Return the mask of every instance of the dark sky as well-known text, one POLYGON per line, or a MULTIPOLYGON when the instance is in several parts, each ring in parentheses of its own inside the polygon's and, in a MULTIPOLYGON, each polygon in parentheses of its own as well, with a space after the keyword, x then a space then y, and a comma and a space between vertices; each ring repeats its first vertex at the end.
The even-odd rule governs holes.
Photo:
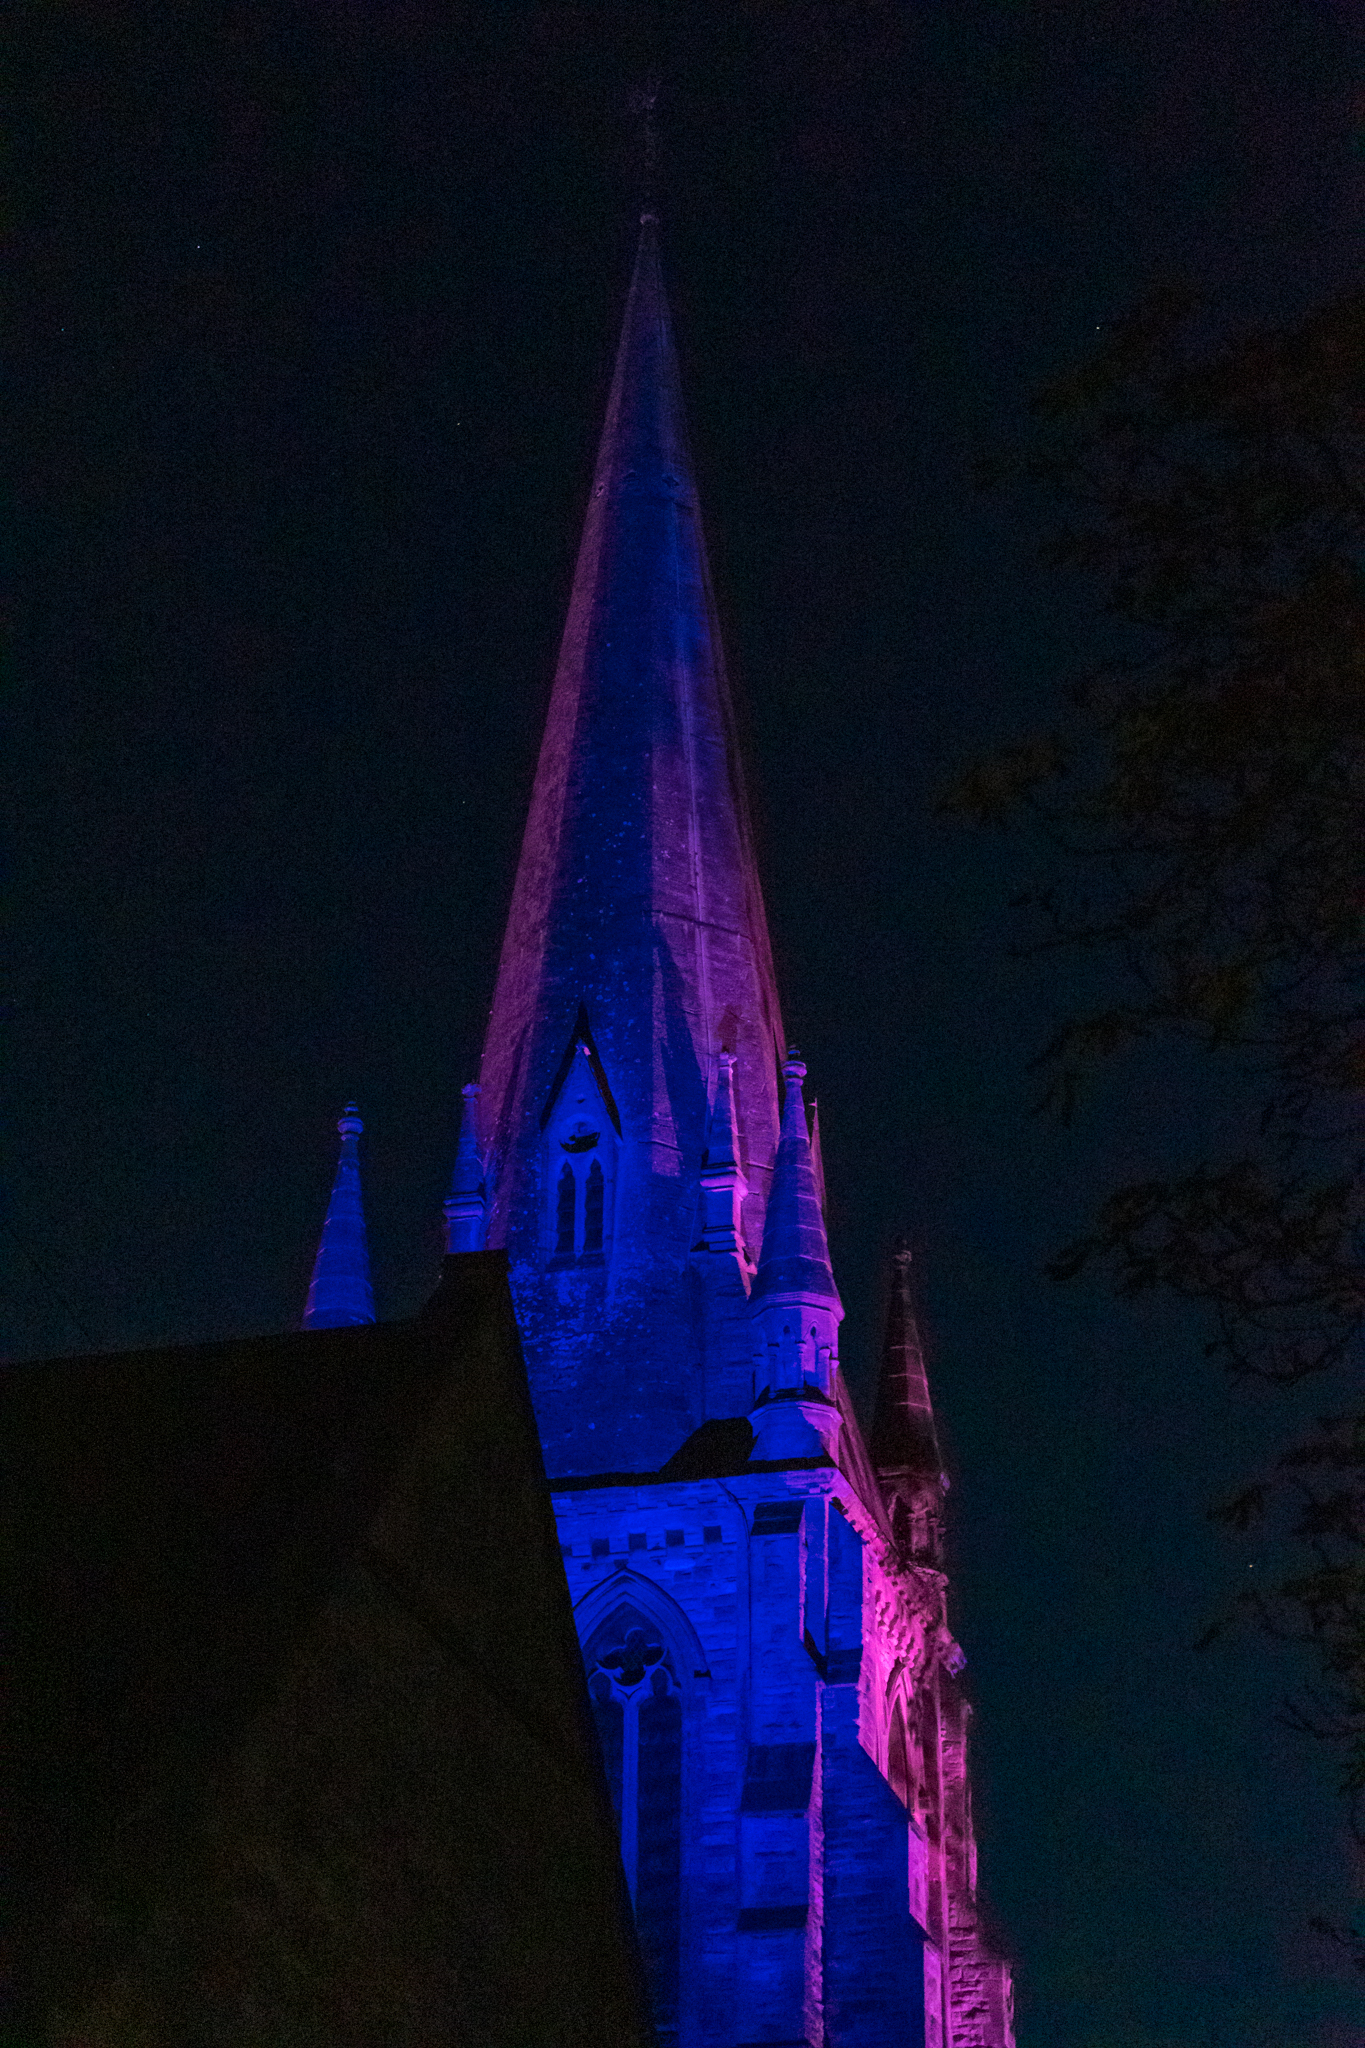
MULTIPOLYGON (((1257 1641, 1195 1654, 1202 1623, 1266 1556, 1211 1532, 1206 1506, 1293 1426, 1284 1397, 1234 1393, 1203 1360, 1189 1320, 1047 1283, 1040 1267, 1111 1180, 1217 1138, 1204 1081, 1159 1060, 1118 1074, 1074 1132, 1031 1119, 1026 1062, 1077 989, 1069 970, 1010 960, 1025 854, 937 817, 934 791, 972 750, 1043 717, 1096 631, 1088 599, 1037 568, 1040 507, 975 494, 972 461, 1022 428, 1029 396, 1158 276, 1195 279, 1216 329, 1287 314, 1359 279, 1365 195, 1365 40, 1354 12, 1299 0, 924 0, 917 7, 738 5, 665 11, 665 249, 724 627, 744 716, 786 1017, 819 1096, 850 1375, 866 1386, 886 1242, 902 1226, 916 1243, 936 1392, 955 1466, 957 1622, 978 1707, 977 1790, 984 1881, 1018 1960, 1020 2048, 1361 2048, 1365 1991, 1306 1930, 1310 1911, 1350 1912, 1350 1873, 1331 1759, 1275 1726, 1277 1701, 1303 1665, 1257 1641)), ((410 1314, 433 1284, 458 1090, 476 1064, 633 242, 638 149, 623 107, 647 56, 647 10, 408 1, 136 8, 105 1, 21 10, 18 182, 18 631, 2 1345, 14 1358, 277 1329, 299 1317, 346 1098, 360 1100, 379 1312, 410 1314)))

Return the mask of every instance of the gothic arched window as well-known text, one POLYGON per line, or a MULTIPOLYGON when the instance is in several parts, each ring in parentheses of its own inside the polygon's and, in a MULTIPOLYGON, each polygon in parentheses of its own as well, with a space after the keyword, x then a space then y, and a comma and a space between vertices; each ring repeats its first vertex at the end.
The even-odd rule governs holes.
POLYGON ((890 1785, 908 1811, 913 1811, 915 1803, 915 1789, 910 1765, 904 1715, 898 1704, 893 1713, 889 1730, 887 1776, 890 1785))
POLYGON ((619 1134, 615 1114, 587 1043, 578 1044, 565 1076, 547 1108, 543 1122, 545 1167, 543 1244, 552 1265, 604 1268, 610 1253, 619 1134))
POLYGON ((626 1604, 595 1630, 585 1649, 591 1700, 619 1829, 623 1861, 660 2042, 676 2041, 679 1977, 681 1878, 682 1703, 672 1659, 656 1630, 638 1610, 626 1604))

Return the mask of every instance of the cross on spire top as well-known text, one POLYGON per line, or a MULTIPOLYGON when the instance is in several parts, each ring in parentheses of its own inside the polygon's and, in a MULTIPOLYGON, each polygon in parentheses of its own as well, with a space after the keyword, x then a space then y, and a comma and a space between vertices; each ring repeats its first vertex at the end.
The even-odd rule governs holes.
POLYGON ((659 139, 656 112, 660 86, 658 74, 649 74, 631 94, 631 110, 639 116, 642 151, 641 225, 657 224, 657 179, 659 139))

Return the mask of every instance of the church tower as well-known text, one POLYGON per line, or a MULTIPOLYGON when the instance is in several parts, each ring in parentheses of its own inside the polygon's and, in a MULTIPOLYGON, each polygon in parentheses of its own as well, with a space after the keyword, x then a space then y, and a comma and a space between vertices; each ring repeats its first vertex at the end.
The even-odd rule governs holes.
POLYGON ((1009 2048, 1009 1977, 978 1930, 959 1652, 946 1627, 939 1516, 943 1485, 903 1264, 897 1270, 872 1458, 839 1368, 840 1300, 829 1257, 799 1057, 785 1043, 732 719, 652 213, 645 213, 477 1085, 469 1087, 447 1218, 450 1255, 503 1247, 661 2042, 687 2048, 1009 2048))

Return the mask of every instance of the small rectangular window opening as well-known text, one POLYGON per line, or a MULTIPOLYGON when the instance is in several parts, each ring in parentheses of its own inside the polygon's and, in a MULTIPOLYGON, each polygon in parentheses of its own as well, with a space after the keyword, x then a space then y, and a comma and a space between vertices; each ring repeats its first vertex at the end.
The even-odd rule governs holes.
POLYGON ((665 1539, 667 1547, 681 1547, 684 1543, 684 1532, 680 1529, 670 1529, 665 1532, 665 1539))

